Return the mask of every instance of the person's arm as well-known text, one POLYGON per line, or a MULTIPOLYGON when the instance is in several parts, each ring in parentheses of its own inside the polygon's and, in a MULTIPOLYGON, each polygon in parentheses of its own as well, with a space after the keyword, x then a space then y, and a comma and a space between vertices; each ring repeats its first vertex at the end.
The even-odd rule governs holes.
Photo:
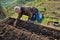
POLYGON ((29 12, 29 15, 28 22, 29 20, 30 19, 32 18, 32 12, 29 12))
POLYGON ((16 22, 20 19, 20 15, 18 15, 17 19, 14 21, 16 22))
POLYGON ((14 26, 16 26, 17 21, 21 18, 22 15, 19 14, 13 25, 14 26))
POLYGON ((34 7, 32 7, 29 12, 29 18, 27 19, 31 19, 34 14, 35 14, 36 8, 34 7))

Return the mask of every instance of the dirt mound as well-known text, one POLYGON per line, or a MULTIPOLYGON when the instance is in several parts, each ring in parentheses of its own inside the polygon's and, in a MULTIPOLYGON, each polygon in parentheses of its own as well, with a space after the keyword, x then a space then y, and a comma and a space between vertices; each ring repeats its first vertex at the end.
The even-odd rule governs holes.
MULTIPOLYGON (((34 33, 32 33, 25 29, 24 28, 18 29, 10 25, 4 24, 0 24, 0 40, 49 40, 49 37, 48 37, 41 35, 37 35, 34 33)), ((53 40, 53 39, 52 38, 52 40, 53 40)))
POLYGON ((7 19, 2 22, 0 22, 0 27, 1 25, 0 30, 0 39, 3 40, 55 40, 55 39, 59 40, 60 38, 60 30, 53 29, 46 27, 45 27, 41 25, 37 25, 29 22, 21 21, 23 20, 18 20, 17 25, 18 26, 14 27, 12 25, 15 20, 14 18, 9 18, 7 19))
MULTIPOLYGON (((23 20, 18 20, 17 24, 17 28, 20 28, 21 27, 26 29, 37 34, 38 34, 42 33, 40 34, 45 35, 51 36, 55 38, 60 39, 60 30, 58 30, 46 27, 41 25, 37 25, 29 22, 21 21, 23 20)), ((11 25, 12 25, 15 20, 14 18, 11 18, 7 19, 8 20, 4 22, 11 25)))

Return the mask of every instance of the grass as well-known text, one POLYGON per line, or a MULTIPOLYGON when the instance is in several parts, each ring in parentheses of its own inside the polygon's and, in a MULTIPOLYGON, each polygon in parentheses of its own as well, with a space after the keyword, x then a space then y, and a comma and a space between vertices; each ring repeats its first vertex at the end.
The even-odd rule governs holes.
MULTIPOLYGON (((48 3, 49 5, 47 6, 47 10, 50 10, 50 8, 56 6, 54 5, 50 5, 52 4, 59 3, 60 3, 60 2, 49 1, 41 0, 43 1, 39 0, 34 0, 36 1, 28 2, 24 5, 33 6, 35 6, 36 7, 41 11, 45 11, 44 8, 46 7, 42 6, 44 3, 48 3), (38 8, 37 6, 39 4, 38 8), (49 7, 48 8, 48 6, 49 6, 49 7), (49 4, 49 3, 50 3, 50 4, 49 4)), ((60 18, 55 19, 54 17, 53 19, 46 15, 45 15, 43 20, 42 20, 41 24, 45 24, 44 25, 48 23, 48 21, 58 21, 60 24, 60 18)), ((17 13, 12 12, 14 11, 9 10, 13 8, 9 6, 10 8, 6 9, 10 11, 8 15, 9 16, 14 17, 12 18, 17 18, 18 14, 17 16, 17 13), (11 14, 10 15, 10 13, 11 13, 11 14)), ((23 14, 22 19, 27 19, 29 17, 24 15, 23 14)), ((57 12, 57 14, 60 14, 60 11, 58 10, 51 10, 57 12)), ((8 5, 4 5, 7 3, 4 3, 2 1, 2 3, 4 7, 8 5)), ((9 5, 8 2, 10 3, 12 1, 8 1, 7 4, 9 5)), ((16 0, 12 2, 15 2, 13 4, 18 0, 16 0)), ((13 6, 12 4, 11 6, 13 6)), ((7 1, 8 0, 6 0, 6 1, 7 1)), ((36 22, 36 21, 35 20, 35 22, 36 22)))
POLYGON ((47 24, 49 20, 50 21, 56 21, 60 23, 60 18, 53 19, 53 18, 48 17, 44 17, 44 18, 41 24, 47 24))
MULTIPOLYGON (((18 14, 16 13, 14 14, 10 17, 17 18, 18 16, 18 14)), ((29 17, 24 15, 20 18, 25 19, 27 19, 29 17)))

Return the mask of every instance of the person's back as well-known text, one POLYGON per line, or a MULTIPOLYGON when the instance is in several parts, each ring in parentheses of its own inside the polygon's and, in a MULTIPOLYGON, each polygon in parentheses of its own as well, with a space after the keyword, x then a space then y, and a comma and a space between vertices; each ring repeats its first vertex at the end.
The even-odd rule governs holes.
POLYGON ((33 15, 35 13, 36 9, 35 7, 21 7, 22 12, 20 13, 28 16, 30 16, 32 14, 33 15))

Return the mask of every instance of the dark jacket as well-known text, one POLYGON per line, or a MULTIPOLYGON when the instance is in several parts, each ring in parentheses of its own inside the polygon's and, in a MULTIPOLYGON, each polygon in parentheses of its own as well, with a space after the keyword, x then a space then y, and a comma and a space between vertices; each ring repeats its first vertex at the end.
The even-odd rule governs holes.
POLYGON ((28 19, 32 19, 31 18, 34 14, 36 10, 36 8, 34 7, 21 7, 21 12, 22 10, 21 14, 19 14, 17 19, 19 19, 23 16, 21 15, 25 15, 29 17, 28 19))

